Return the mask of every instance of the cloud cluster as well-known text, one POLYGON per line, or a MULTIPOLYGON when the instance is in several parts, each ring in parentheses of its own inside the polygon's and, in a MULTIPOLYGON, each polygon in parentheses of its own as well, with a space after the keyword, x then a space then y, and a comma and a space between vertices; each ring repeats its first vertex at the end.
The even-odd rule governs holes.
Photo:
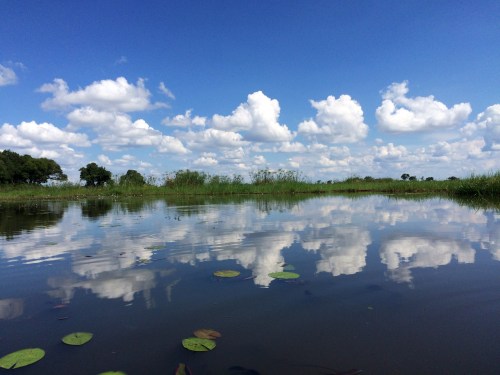
POLYGON ((500 151, 500 104, 497 104, 490 106, 483 112, 482 112, 477 116, 476 121, 469 123, 461 129, 462 134, 468 137, 474 137, 479 135, 483 136, 486 142, 485 149, 493 151, 500 151))
POLYGON ((315 138, 322 142, 329 143, 353 143, 364 139, 368 133, 368 127, 364 122, 363 112, 359 103, 348 95, 342 95, 337 99, 333 96, 328 96, 326 100, 317 101, 311 100, 311 106, 317 110, 316 118, 307 120, 299 124, 298 129, 299 133, 311 137, 315 138))
POLYGON ((168 117, 162 120, 162 124, 168 126, 178 127, 185 128, 193 126, 201 126, 201 127, 205 126, 207 121, 206 117, 196 116, 192 117, 192 109, 188 109, 184 114, 178 114, 172 118, 168 117))
POLYGON ((391 84, 383 94, 383 102, 376 110, 376 114, 379 129, 383 131, 394 132, 408 132, 427 131, 450 128, 456 127, 466 121, 472 110, 469 103, 454 104, 452 108, 447 108, 445 104, 436 100, 433 96, 409 98, 405 95, 409 92, 408 85, 408 81, 391 84))
POLYGON ((47 110, 58 109, 65 109, 77 106, 88 106, 96 109, 105 111, 128 112, 142 111, 159 107, 163 107, 168 106, 164 103, 157 103, 153 104, 150 102, 151 92, 147 90, 143 79, 139 79, 135 85, 129 82, 123 77, 119 77, 115 80, 106 80, 96 81, 82 89, 74 91, 70 91, 66 82, 61 78, 54 79, 53 83, 44 84, 39 88, 39 92, 52 94, 52 98, 47 99, 42 103, 42 107, 47 110))
MULTIPOLYGON (((176 169, 192 167, 216 174, 241 174, 247 176, 247 172, 261 168, 299 169, 311 180, 338 180, 354 175, 379 177, 388 176, 398 178, 402 173, 443 178, 500 169, 500 104, 493 104, 463 126, 472 110, 469 103, 456 104, 449 108, 432 96, 422 97, 408 97, 408 82, 392 83, 382 94, 382 102, 375 112, 378 126, 372 131, 388 133, 388 143, 377 137, 373 142, 368 137, 369 130, 361 104, 349 95, 329 96, 322 100, 309 100, 316 115, 290 127, 280 122, 281 109, 279 101, 259 91, 253 92, 229 114, 194 115, 192 108, 166 118, 151 110, 169 107, 164 102, 155 102, 143 78, 133 83, 122 77, 91 82, 88 86, 72 90, 62 78, 40 86, 38 91, 48 95, 41 107, 66 116, 67 122, 65 127, 46 122, 25 121, 18 125, 4 124, 0 129, 0 148, 29 153, 34 156, 50 156, 63 166, 80 164, 84 156, 77 148, 86 147, 88 162, 97 159, 103 164, 123 169, 131 165, 144 168, 144 173, 159 175, 165 172, 152 167, 148 157, 157 157, 159 152, 173 154, 177 163, 173 167, 167 159, 157 168, 176 169), (419 132, 411 143, 406 143, 402 134, 419 132), (434 139, 438 129, 440 137, 438 142, 430 141, 424 135, 432 132, 434 139), (127 155, 137 158, 129 163, 120 163, 127 155)), ((12 85, 15 74, 13 70, 0 65, 0 82, 12 85)), ((156 95, 163 95, 172 101, 176 95, 161 81, 157 86, 156 95)), ((65 172, 71 177, 77 174, 77 169, 65 172)))
POLYGON ((233 111, 231 115, 225 116, 216 114, 212 118, 212 124, 215 129, 245 132, 244 133, 245 140, 260 142, 283 142, 292 140, 294 136, 286 125, 281 125, 278 121, 280 111, 279 100, 268 98, 261 90, 248 95, 247 102, 241 104, 233 111))

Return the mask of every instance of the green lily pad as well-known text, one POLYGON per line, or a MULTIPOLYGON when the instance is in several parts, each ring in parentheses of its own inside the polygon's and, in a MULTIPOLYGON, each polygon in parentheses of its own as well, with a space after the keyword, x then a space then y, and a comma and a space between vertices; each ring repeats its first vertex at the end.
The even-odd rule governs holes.
POLYGON ((41 359, 45 356, 45 350, 38 348, 27 348, 9 354, 1 358, 0 359, 0 367, 6 369, 13 369, 22 367, 33 364, 41 359))
POLYGON ((93 335, 92 333, 84 332, 74 332, 63 337, 62 340, 65 344, 69 345, 80 346, 78 345, 83 345, 88 342, 92 339, 93 335))
POLYGON ((227 278, 235 277, 240 275, 240 273, 239 271, 231 270, 220 270, 215 272, 214 271, 214 275, 218 277, 222 277, 227 278))
POLYGON ((182 342, 183 347, 189 350, 199 352, 204 352, 209 351, 215 348, 216 344, 213 340, 194 337, 189 338, 185 339, 182 342))
POLYGON ((276 279, 295 279, 300 277, 300 275, 296 273, 292 272, 273 272, 275 273, 270 273, 269 276, 276 279))
POLYGON ((126 375, 126 373, 119 371, 106 371, 108 372, 104 372, 97 375, 126 375))

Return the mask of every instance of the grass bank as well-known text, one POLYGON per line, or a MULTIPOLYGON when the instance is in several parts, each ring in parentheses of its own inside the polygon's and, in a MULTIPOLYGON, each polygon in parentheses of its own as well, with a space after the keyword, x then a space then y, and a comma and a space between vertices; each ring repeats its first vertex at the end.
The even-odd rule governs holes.
POLYGON ((169 180, 164 186, 146 185, 139 186, 114 184, 109 186, 87 188, 76 184, 67 183, 51 186, 29 185, 6 185, 0 186, 0 201, 101 198, 171 196, 208 195, 253 195, 313 194, 356 193, 409 194, 418 194, 423 193, 444 195, 453 197, 496 198, 500 196, 500 171, 486 175, 474 175, 467 178, 454 180, 411 181, 393 180, 388 178, 380 179, 365 179, 354 177, 342 181, 327 183, 311 183, 295 178, 271 178, 245 183, 238 179, 220 178, 194 183, 177 183, 169 180))

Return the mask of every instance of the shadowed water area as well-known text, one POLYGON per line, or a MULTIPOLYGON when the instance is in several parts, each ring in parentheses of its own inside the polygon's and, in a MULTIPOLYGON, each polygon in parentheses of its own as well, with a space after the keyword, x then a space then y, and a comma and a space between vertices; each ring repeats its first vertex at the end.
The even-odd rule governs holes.
POLYGON ((23 348, 43 347, 47 356, 33 365, 15 371, 20 374, 94 374, 115 369, 132 374, 173 374, 179 362, 187 364, 193 374, 342 374, 354 369, 370 374, 498 374, 500 346, 500 213, 492 209, 472 208, 439 198, 405 200, 376 195, 361 197, 306 197, 290 199, 245 199, 218 202, 205 197, 195 201, 142 200, 17 203, 0 204, 0 357, 23 348), (195 353, 184 349, 181 342, 199 328, 211 328, 221 333, 212 352, 195 353), (93 332, 93 339, 81 347, 70 347, 60 341, 63 336, 76 331, 93 332), (268 274, 285 270, 301 275, 294 280, 276 280, 268 274), (219 270, 239 270, 240 276, 220 279, 212 274, 219 270))

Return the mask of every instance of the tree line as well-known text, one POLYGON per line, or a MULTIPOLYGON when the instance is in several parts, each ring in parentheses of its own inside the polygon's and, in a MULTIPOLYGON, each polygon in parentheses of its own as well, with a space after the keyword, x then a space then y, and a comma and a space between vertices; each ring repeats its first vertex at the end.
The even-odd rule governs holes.
POLYGON ((21 155, 9 150, 0 151, 0 184, 40 184, 48 182, 49 180, 60 181, 67 181, 67 176, 62 171, 61 167, 53 160, 46 158, 35 158, 29 155, 21 155))

